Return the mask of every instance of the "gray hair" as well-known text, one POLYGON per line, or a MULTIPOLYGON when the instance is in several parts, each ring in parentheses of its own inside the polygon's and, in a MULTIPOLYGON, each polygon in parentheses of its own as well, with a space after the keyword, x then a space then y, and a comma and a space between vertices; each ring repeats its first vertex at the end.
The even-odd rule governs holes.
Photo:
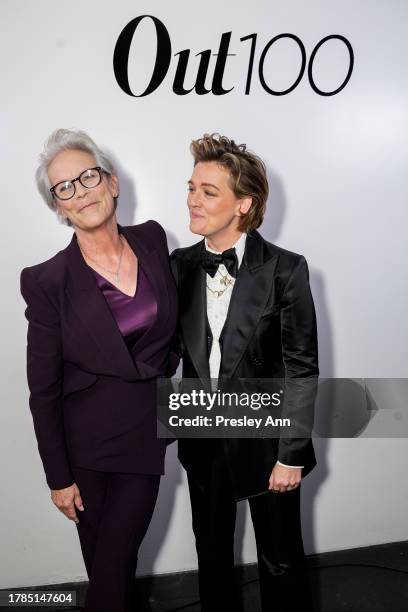
POLYGON ((91 154, 95 159, 96 165, 101 167, 104 171, 111 175, 116 173, 115 169, 112 163, 105 154, 88 135, 86 132, 78 130, 70 130, 61 128, 54 131, 45 143, 44 149, 39 158, 40 164, 36 171, 35 177, 38 189, 41 195, 49 208, 56 213, 61 223, 72 226, 72 223, 67 219, 59 214, 55 198, 50 191, 51 185, 49 180, 47 171, 50 164, 59 152, 66 150, 80 150, 91 154))

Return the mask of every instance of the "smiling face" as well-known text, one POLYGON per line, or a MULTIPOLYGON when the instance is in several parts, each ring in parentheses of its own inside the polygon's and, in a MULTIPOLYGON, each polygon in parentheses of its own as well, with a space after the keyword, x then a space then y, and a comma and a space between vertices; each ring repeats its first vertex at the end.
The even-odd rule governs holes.
MULTIPOLYGON (((59 213, 69 219, 74 226, 85 230, 94 229, 102 225, 115 214, 114 198, 118 196, 118 181, 116 176, 103 173, 101 181, 95 188, 85 188, 79 181, 75 181, 75 194, 70 200, 63 200, 55 199, 59 213)), ((98 165, 92 154, 79 150, 64 150, 57 154, 48 167, 47 171, 51 187, 63 181, 76 179, 83 171, 98 165)))
POLYGON ((195 165, 191 178, 188 183, 188 205, 190 216, 190 229, 193 233, 205 236, 211 242, 222 248, 229 248, 238 238, 240 234, 238 227, 240 217, 248 211, 252 202, 251 198, 238 199, 231 188, 230 183, 230 173, 228 169, 214 162, 200 162, 195 165))

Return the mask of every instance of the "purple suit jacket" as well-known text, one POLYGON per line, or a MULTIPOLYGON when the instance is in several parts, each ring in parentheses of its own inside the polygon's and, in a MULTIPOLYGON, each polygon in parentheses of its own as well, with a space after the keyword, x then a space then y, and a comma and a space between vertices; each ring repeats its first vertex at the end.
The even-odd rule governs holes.
POLYGON ((30 393, 30 404, 38 446, 50 489, 60 489, 73 484, 72 465, 96 470, 159 474, 164 472, 165 441, 156 437, 156 377, 174 373, 178 360, 169 350, 175 330, 177 317, 177 294, 168 261, 168 250, 165 232, 157 222, 149 221, 140 225, 124 227, 118 226, 137 256, 152 285, 157 301, 157 317, 155 322, 135 343, 129 351, 106 301, 80 251, 75 232, 68 247, 43 263, 23 269, 21 273, 21 292, 27 304, 25 315, 29 322, 27 340, 27 374, 30 393))

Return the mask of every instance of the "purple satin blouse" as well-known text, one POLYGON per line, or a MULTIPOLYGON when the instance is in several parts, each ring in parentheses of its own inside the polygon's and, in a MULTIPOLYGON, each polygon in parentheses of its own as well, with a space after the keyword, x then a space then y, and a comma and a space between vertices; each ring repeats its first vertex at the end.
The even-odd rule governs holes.
POLYGON ((138 272, 138 277, 136 291, 134 296, 128 296, 92 268, 97 283, 104 296, 122 335, 129 349, 145 332, 154 323, 157 313, 157 304, 155 296, 150 283, 139 261, 138 272))

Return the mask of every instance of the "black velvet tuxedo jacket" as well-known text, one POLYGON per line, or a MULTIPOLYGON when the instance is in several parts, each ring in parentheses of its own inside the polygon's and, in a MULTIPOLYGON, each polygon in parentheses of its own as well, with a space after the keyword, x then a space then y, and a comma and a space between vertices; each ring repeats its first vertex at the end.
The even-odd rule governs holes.
MULTIPOLYGON (((247 235, 245 252, 233 290, 226 321, 220 337, 221 357, 219 381, 237 378, 292 378, 318 380, 318 354, 315 310, 309 284, 307 263, 303 256, 287 251, 264 240, 256 230, 247 235)), ((200 252, 205 248, 204 240, 190 247, 177 249, 171 254, 171 266, 179 292, 179 344, 183 362, 183 377, 209 379, 209 355, 212 339, 206 312, 206 274, 200 263, 200 252)), ((304 465, 303 475, 307 475, 316 463, 311 438, 281 438, 268 439, 222 439, 237 500, 267 491, 270 473, 277 460, 288 465, 304 465)), ((211 440, 179 439, 179 461, 199 481, 206 482, 206 457, 211 447, 211 440)), ((294 397, 293 413, 303 410, 301 393, 294 397)))
POLYGON ((40 453, 50 489, 61 489, 74 483, 71 467, 76 466, 97 470, 157 474, 163 473, 165 441, 156 438, 156 377, 173 373, 178 364, 169 351, 177 320, 177 295, 169 265, 166 234, 158 223, 150 221, 139 225, 118 228, 134 251, 153 288, 157 303, 157 317, 153 325, 128 349, 109 307, 80 251, 75 232, 69 245, 46 262, 22 270, 21 277, 21 292, 27 304, 25 313, 29 323, 27 339, 27 373, 30 392, 30 405, 40 453))

